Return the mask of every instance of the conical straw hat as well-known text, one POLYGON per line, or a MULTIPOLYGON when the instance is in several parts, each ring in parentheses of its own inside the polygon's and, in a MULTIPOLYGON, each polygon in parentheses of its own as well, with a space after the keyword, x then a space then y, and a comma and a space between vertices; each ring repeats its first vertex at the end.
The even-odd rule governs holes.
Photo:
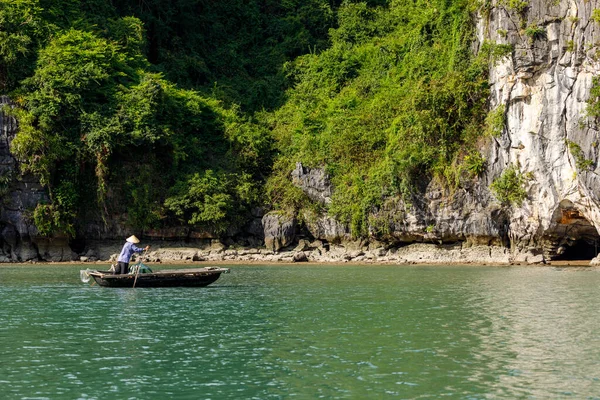
POLYGON ((134 235, 133 235, 126 239, 127 243, 128 242, 136 244, 140 242, 138 238, 134 235))

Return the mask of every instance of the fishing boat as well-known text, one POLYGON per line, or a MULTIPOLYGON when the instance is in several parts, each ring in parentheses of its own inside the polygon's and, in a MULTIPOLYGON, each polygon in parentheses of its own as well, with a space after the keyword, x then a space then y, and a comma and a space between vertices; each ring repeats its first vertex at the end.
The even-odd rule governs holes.
POLYGON ((202 268, 174 269, 163 270, 155 272, 140 273, 134 270, 134 273, 116 275, 111 271, 104 271, 87 269, 79 271, 82 282, 88 282, 92 277, 98 285, 106 287, 204 287, 216 281, 222 273, 228 273, 231 271, 227 268, 207 267, 202 268))

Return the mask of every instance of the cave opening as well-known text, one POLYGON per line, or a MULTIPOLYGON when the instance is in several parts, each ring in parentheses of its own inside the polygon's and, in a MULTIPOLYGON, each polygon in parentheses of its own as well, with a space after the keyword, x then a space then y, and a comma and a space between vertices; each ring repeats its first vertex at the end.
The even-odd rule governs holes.
POLYGON ((555 216, 555 220, 556 224, 551 235, 554 237, 552 249, 550 256, 551 260, 569 261, 570 260, 590 260, 596 257, 600 248, 600 236, 597 230, 583 214, 575 208, 571 202, 567 201, 563 201, 555 216))
POLYGON ((598 253, 598 247, 600 244, 598 241, 591 243, 587 240, 582 239, 570 242, 560 247, 560 253, 552 260, 559 260, 563 261, 570 260, 590 260, 594 258, 598 253))

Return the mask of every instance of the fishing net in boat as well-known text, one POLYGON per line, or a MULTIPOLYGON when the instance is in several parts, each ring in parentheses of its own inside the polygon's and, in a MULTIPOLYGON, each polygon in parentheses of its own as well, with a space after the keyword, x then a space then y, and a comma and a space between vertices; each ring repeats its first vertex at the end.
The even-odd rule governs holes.
POLYGON ((134 274, 141 273, 139 274, 148 273, 152 273, 152 270, 147 266, 141 262, 129 267, 129 273, 134 274))
POLYGON ((90 281, 91 277, 89 274, 90 270, 88 269, 84 270, 80 270, 80 278, 83 283, 87 283, 90 281))

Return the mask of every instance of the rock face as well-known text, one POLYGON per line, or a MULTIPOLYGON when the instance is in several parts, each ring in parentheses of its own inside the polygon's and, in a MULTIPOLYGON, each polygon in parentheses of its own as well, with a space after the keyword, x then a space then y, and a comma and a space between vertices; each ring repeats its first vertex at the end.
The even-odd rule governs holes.
POLYGON ((264 215, 262 219, 264 230, 265 247, 269 250, 276 252, 292 243, 295 239, 296 223, 296 218, 290 217, 278 212, 271 212, 264 215))
POLYGON ((298 162, 292 174, 292 179, 295 184, 303 188, 303 190, 310 199, 318 203, 329 204, 331 201, 331 197, 333 189, 328 174, 323 169, 317 168, 309 168, 302 165, 302 163, 298 162))
POLYGON ((326 215, 318 215, 308 212, 304 212, 303 216, 308 230, 313 237, 324 240, 331 243, 338 243, 351 240, 351 236, 348 227, 336 220, 336 219, 326 215))
POLYGON ((596 119, 587 115, 588 102, 593 79, 599 71, 597 42, 600 37, 600 23, 593 20, 592 13, 599 6, 598 1, 574 0, 555 2, 530 0, 523 13, 500 6, 493 7, 488 21, 479 21, 479 39, 513 46, 514 52, 490 70, 491 92, 491 107, 504 106, 506 119, 505 130, 485 150, 489 162, 488 181, 500 175, 501 171, 509 165, 518 165, 520 170, 529 176, 527 191, 528 197, 521 206, 512 208, 509 219, 509 237, 516 250, 541 249, 549 257, 560 255, 560 251, 580 241, 590 244, 599 242, 598 229, 600 225, 600 196, 598 154, 599 133, 596 119))

